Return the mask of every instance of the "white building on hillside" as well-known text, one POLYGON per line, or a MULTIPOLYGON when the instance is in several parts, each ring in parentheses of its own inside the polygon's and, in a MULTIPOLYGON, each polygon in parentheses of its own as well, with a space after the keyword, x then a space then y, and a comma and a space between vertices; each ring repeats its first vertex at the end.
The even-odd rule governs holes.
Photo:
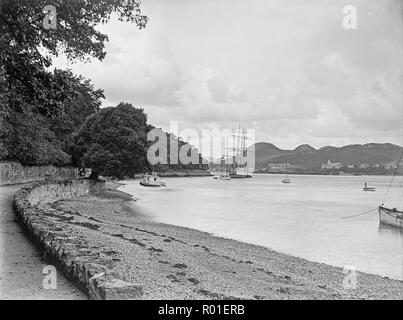
POLYGON ((321 165, 321 169, 323 170, 324 169, 341 169, 343 167, 342 163, 338 162, 334 163, 330 162, 330 160, 328 160, 327 163, 321 165))

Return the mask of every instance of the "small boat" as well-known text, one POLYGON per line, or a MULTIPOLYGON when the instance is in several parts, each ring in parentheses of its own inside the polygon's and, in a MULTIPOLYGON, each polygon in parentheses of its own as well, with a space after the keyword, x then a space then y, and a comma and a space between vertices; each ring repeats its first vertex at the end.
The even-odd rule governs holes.
POLYGON ((213 177, 213 179, 220 180, 231 180, 231 177, 227 175, 223 174, 222 175, 218 175, 213 177))
POLYGON ((223 175, 217 178, 220 180, 231 180, 231 177, 228 175, 223 175))
POLYGON ((372 192, 376 191, 376 187, 365 187, 364 186, 363 191, 374 191, 372 192))
POLYGON ((378 208, 380 223, 387 225, 395 226, 398 227, 403 228, 403 211, 400 211, 395 208, 389 209, 391 208, 387 208, 382 205, 378 207, 378 208))
POLYGON ((286 164, 285 173, 285 177, 282 181, 282 183, 286 183, 287 184, 291 183, 291 181, 288 177, 287 172, 287 162, 286 164))
POLYGON ((142 178, 140 182, 140 185, 148 187, 166 187, 166 183, 161 181, 158 175, 153 173, 154 174, 145 174, 142 178))
POLYGON ((363 188, 363 191, 376 191, 376 187, 368 187, 366 181, 365 184, 363 188))
POLYGON ((252 176, 247 170, 247 168, 237 168, 233 170, 229 173, 229 174, 231 178, 237 179, 244 178, 252 178, 252 176))

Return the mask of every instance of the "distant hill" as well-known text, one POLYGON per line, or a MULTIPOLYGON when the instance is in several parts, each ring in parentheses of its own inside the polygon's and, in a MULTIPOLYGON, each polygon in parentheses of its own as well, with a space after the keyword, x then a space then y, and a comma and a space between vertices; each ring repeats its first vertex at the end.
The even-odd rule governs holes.
POLYGON ((389 163, 398 159, 403 149, 401 146, 388 143, 374 143, 349 145, 341 147, 335 147, 329 146, 323 147, 317 150, 309 145, 305 144, 298 147, 293 150, 283 150, 270 143, 263 142, 255 143, 255 159, 256 169, 265 169, 269 163, 288 163, 294 165, 300 166, 304 169, 309 169, 316 170, 320 169, 322 163, 326 163, 329 159, 332 162, 340 162, 344 164, 349 164, 358 165, 363 163, 367 163, 371 165, 389 163))

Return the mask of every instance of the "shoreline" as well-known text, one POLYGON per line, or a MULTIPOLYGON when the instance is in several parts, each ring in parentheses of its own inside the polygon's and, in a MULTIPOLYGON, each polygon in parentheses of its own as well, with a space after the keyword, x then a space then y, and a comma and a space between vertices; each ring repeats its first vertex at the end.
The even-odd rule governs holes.
MULTIPOLYGON (((332 267, 339 268, 343 268, 343 266, 331 264, 324 262, 319 261, 311 260, 302 256, 295 255, 282 251, 273 248, 258 244, 229 237, 219 235, 209 232, 194 228, 172 224, 171 223, 161 222, 153 220, 148 220, 156 223, 179 228, 183 228, 200 232, 205 233, 211 236, 216 238, 230 240, 235 241, 253 246, 260 247, 280 254, 305 260, 313 263, 317 263, 326 265, 332 267)), ((117 184, 116 186, 109 186, 110 190, 115 190, 121 193, 121 198, 129 198, 129 200, 137 201, 139 199, 124 191, 118 189, 126 184, 124 180, 119 180, 119 182, 113 182, 117 184)), ((384 275, 360 270, 356 270, 359 272, 388 279, 394 280, 402 282, 402 296, 403 294, 403 280, 389 275, 384 275)), ((382 228, 394 228, 387 225, 382 228)))
MULTIPOLYGON (((363 176, 393 176, 393 173, 387 173, 389 174, 381 173, 350 173, 346 172, 334 174, 327 173, 323 173, 307 172, 306 173, 302 172, 296 173, 298 172, 288 172, 289 175, 302 175, 323 176, 354 176, 358 177, 363 176)), ((282 175, 285 173, 281 172, 254 172, 254 174, 275 175, 282 175)), ((398 177, 402 174, 397 174, 398 177)))
POLYGON ((143 285, 145 299, 400 299, 402 294, 403 281, 357 271, 357 289, 342 288, 346 275, 340 267, 332 266, 279 252, 263 247, 213 235, 208 233, 184 227, 149 221, 131 207, 132 196, 118 189, 124 182, 118 183, 109 183, 105 193, 97 196, 85 196, 77 199, 62 201, 57 204, 58 208, 86 216, 98 224, 97 230, 86 230, 89 241, 98 245, 106 244, 119 256, 116 268, 133 282, 143 285))
MULTIPOLYGON (((300 256, 294 255, 284 252, 268 247, 261 245, 232 238, 216 235, 212 233, 197 229, 188 227, 181 226, 173 224, 155 221, 149 220, 155 223, 170 226, 176 228, 183 228, 200 232, 219 239, 229 240, 234 241, 245 244, 258 247, 291 257, 308 261, 308 262, 321 264, 332 267, 342 269, 343 267, 336 265, 328 264, 324 262, 316 261, 305 258, 300 256)), ((137 199, 130 194, 118 189, 122 186, 127 185, 127 184, 123 182, 125 180, 121 180, 118 182, 114 182, 119 185, 113 186, 108 186, 109 190, 115 190, 122 194, 119 196, 123 199, 128 199, 129 202, 130 200, 137 201, 137 199)), ((403 294, 403 279, 399 279, 379 274, 373 273, 357 270, 358 272, 370 275, 402 282, 402 296, 403 294)))

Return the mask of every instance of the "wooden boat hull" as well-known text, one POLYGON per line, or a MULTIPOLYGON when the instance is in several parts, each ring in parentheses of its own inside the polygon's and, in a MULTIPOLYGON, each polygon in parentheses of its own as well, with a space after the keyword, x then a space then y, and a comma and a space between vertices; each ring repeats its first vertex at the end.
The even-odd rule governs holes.
POLYGON ((374 187, 365 187, 364 186, 363 191, 376 191, 376 188, 374 187))
POLYGON ((166 185, 165 183, 155 184, 153 184, 141 182, 139 184, 146 187, 165 187, 166 185))
POLYGON ((251 178, 253 177, 249 174, 230 174, 230 177, 233 179, 251 178))
POLYGON ((380 206, 379 206, 378 210, 379 214, 380 223, 387 225, 403 228, 403 212, 395 209, 391 209, 380 206))
POLYGON ((221 176, 217 179, 222 180, 231 180, 231 177, 227 176, 221 176))

